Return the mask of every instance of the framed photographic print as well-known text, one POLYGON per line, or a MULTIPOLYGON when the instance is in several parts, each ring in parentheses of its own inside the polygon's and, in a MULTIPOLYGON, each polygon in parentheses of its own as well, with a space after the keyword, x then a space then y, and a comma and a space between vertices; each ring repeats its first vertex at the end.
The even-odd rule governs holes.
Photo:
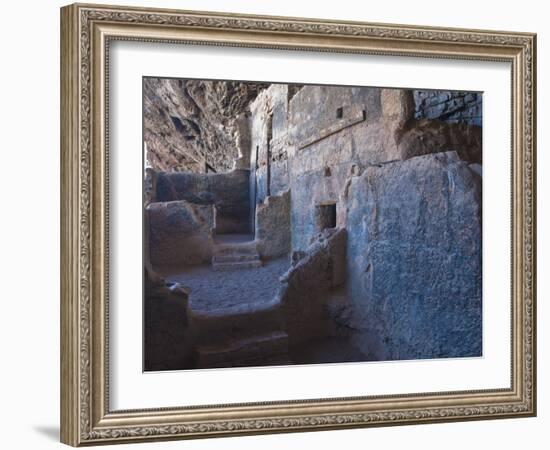
POLYGON ((62 167, 62 319, 61 440, 73 446, 97 444, 529 416, 536 415, 535 286, 535 136, 536 38, 535 34, 74 4, 61 9, 62 167))

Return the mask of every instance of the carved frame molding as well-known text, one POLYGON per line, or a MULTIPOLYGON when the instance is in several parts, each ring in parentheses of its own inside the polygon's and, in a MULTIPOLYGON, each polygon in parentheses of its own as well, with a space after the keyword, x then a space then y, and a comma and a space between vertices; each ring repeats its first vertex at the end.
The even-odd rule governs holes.
POLYGON ((535 134, 536 38, 535 34, 350 22, 75 4, 61 9, 61 173, 61 241, 61 302, 62 312, 61 347, 61 440, 73 446, 136 441, 330 429, 337 428, 528 416, 536 415, 536 357, 535 262, 536 258, 535 165, 535 134), (285 49, 477 60, 508 61, 512 68, 512 265, 512 386, 508 389, 311 400, 128 411, 110 411, 108 391, 108 172, 108 71, 109 43, 113 40, 127 40, 285 49))

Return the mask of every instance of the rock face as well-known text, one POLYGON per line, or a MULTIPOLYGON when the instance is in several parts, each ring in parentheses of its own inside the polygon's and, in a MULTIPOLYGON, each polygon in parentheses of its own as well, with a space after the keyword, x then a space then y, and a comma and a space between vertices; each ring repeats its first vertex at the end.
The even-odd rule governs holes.
POLYGON ((353 179, 349 191, 349 209, 347 218, 348 240, 348 275, 352 313, 351 326, 358 331, 356 338, 359 347, 369 352, 377 360, 428 358, 481 355, 482 330, 481 317, 481 177, 453 152, 447 152, 417 157, 398 163, 368 167, 362 175, 353 179))
POLYGON ((398 159, 407 159, 416 156, 439 152, 441 148, 455 150, 463 160, 475 163, 482 163, 482 131, 480 127, 474 126, 470 126, 464 123, 449 123, 441 121, 437 121, 421 120, 412 122, 404 129, 399 131, 397 135, 398 149, 398 159))
POLYGON ((237 117, 245 112, 248 105, 268 84, 214 81, 173 79, 146 77, 143 82, 144 116, 144 136, 147 152, 147 161, 152 168, 159 171, 191 171, 197 173, 206 173, 207 165, 219 172, 231 170, 235 159, 239 156, 239 146, 241 142, 246 145, 247 138, 241 124, 237 123, 237 117))

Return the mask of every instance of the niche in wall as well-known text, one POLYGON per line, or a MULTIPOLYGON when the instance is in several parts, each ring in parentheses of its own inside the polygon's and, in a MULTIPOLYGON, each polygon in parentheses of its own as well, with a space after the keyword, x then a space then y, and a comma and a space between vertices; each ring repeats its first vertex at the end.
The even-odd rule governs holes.
POLYGON ((321 204, 316 207, 317 219, 317 226, 319 231, 326 229, 335 228, 337 221, 336 202, 326 202, 321 204))

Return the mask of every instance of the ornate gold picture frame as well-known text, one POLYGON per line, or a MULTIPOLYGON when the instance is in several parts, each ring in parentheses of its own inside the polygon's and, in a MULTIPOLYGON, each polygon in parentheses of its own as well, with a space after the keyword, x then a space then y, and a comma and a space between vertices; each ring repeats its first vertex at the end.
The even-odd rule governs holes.
MULTIPOLYGON (((61 441, 72 446, 115 443, 361 427, 532 416, 536 415, 536 200, 536 109, 536 36, 530 33, 440 28, 217 13, 74 4, 61 9, 61 384, 61 441), (510 387, 492 389, 368 396, 300 400, 241 402, 221 405, 164 407, 154 409, 112 410, 109 399, 109 191, 109 49, 114 41, 128 41, 241 47, 459 60, 508 62, 511 66, 511 152, 512 158, 511 189, 511 334, 510 387)), ((510 123, 502 123, 502 129, 510 129, 510 123)))

